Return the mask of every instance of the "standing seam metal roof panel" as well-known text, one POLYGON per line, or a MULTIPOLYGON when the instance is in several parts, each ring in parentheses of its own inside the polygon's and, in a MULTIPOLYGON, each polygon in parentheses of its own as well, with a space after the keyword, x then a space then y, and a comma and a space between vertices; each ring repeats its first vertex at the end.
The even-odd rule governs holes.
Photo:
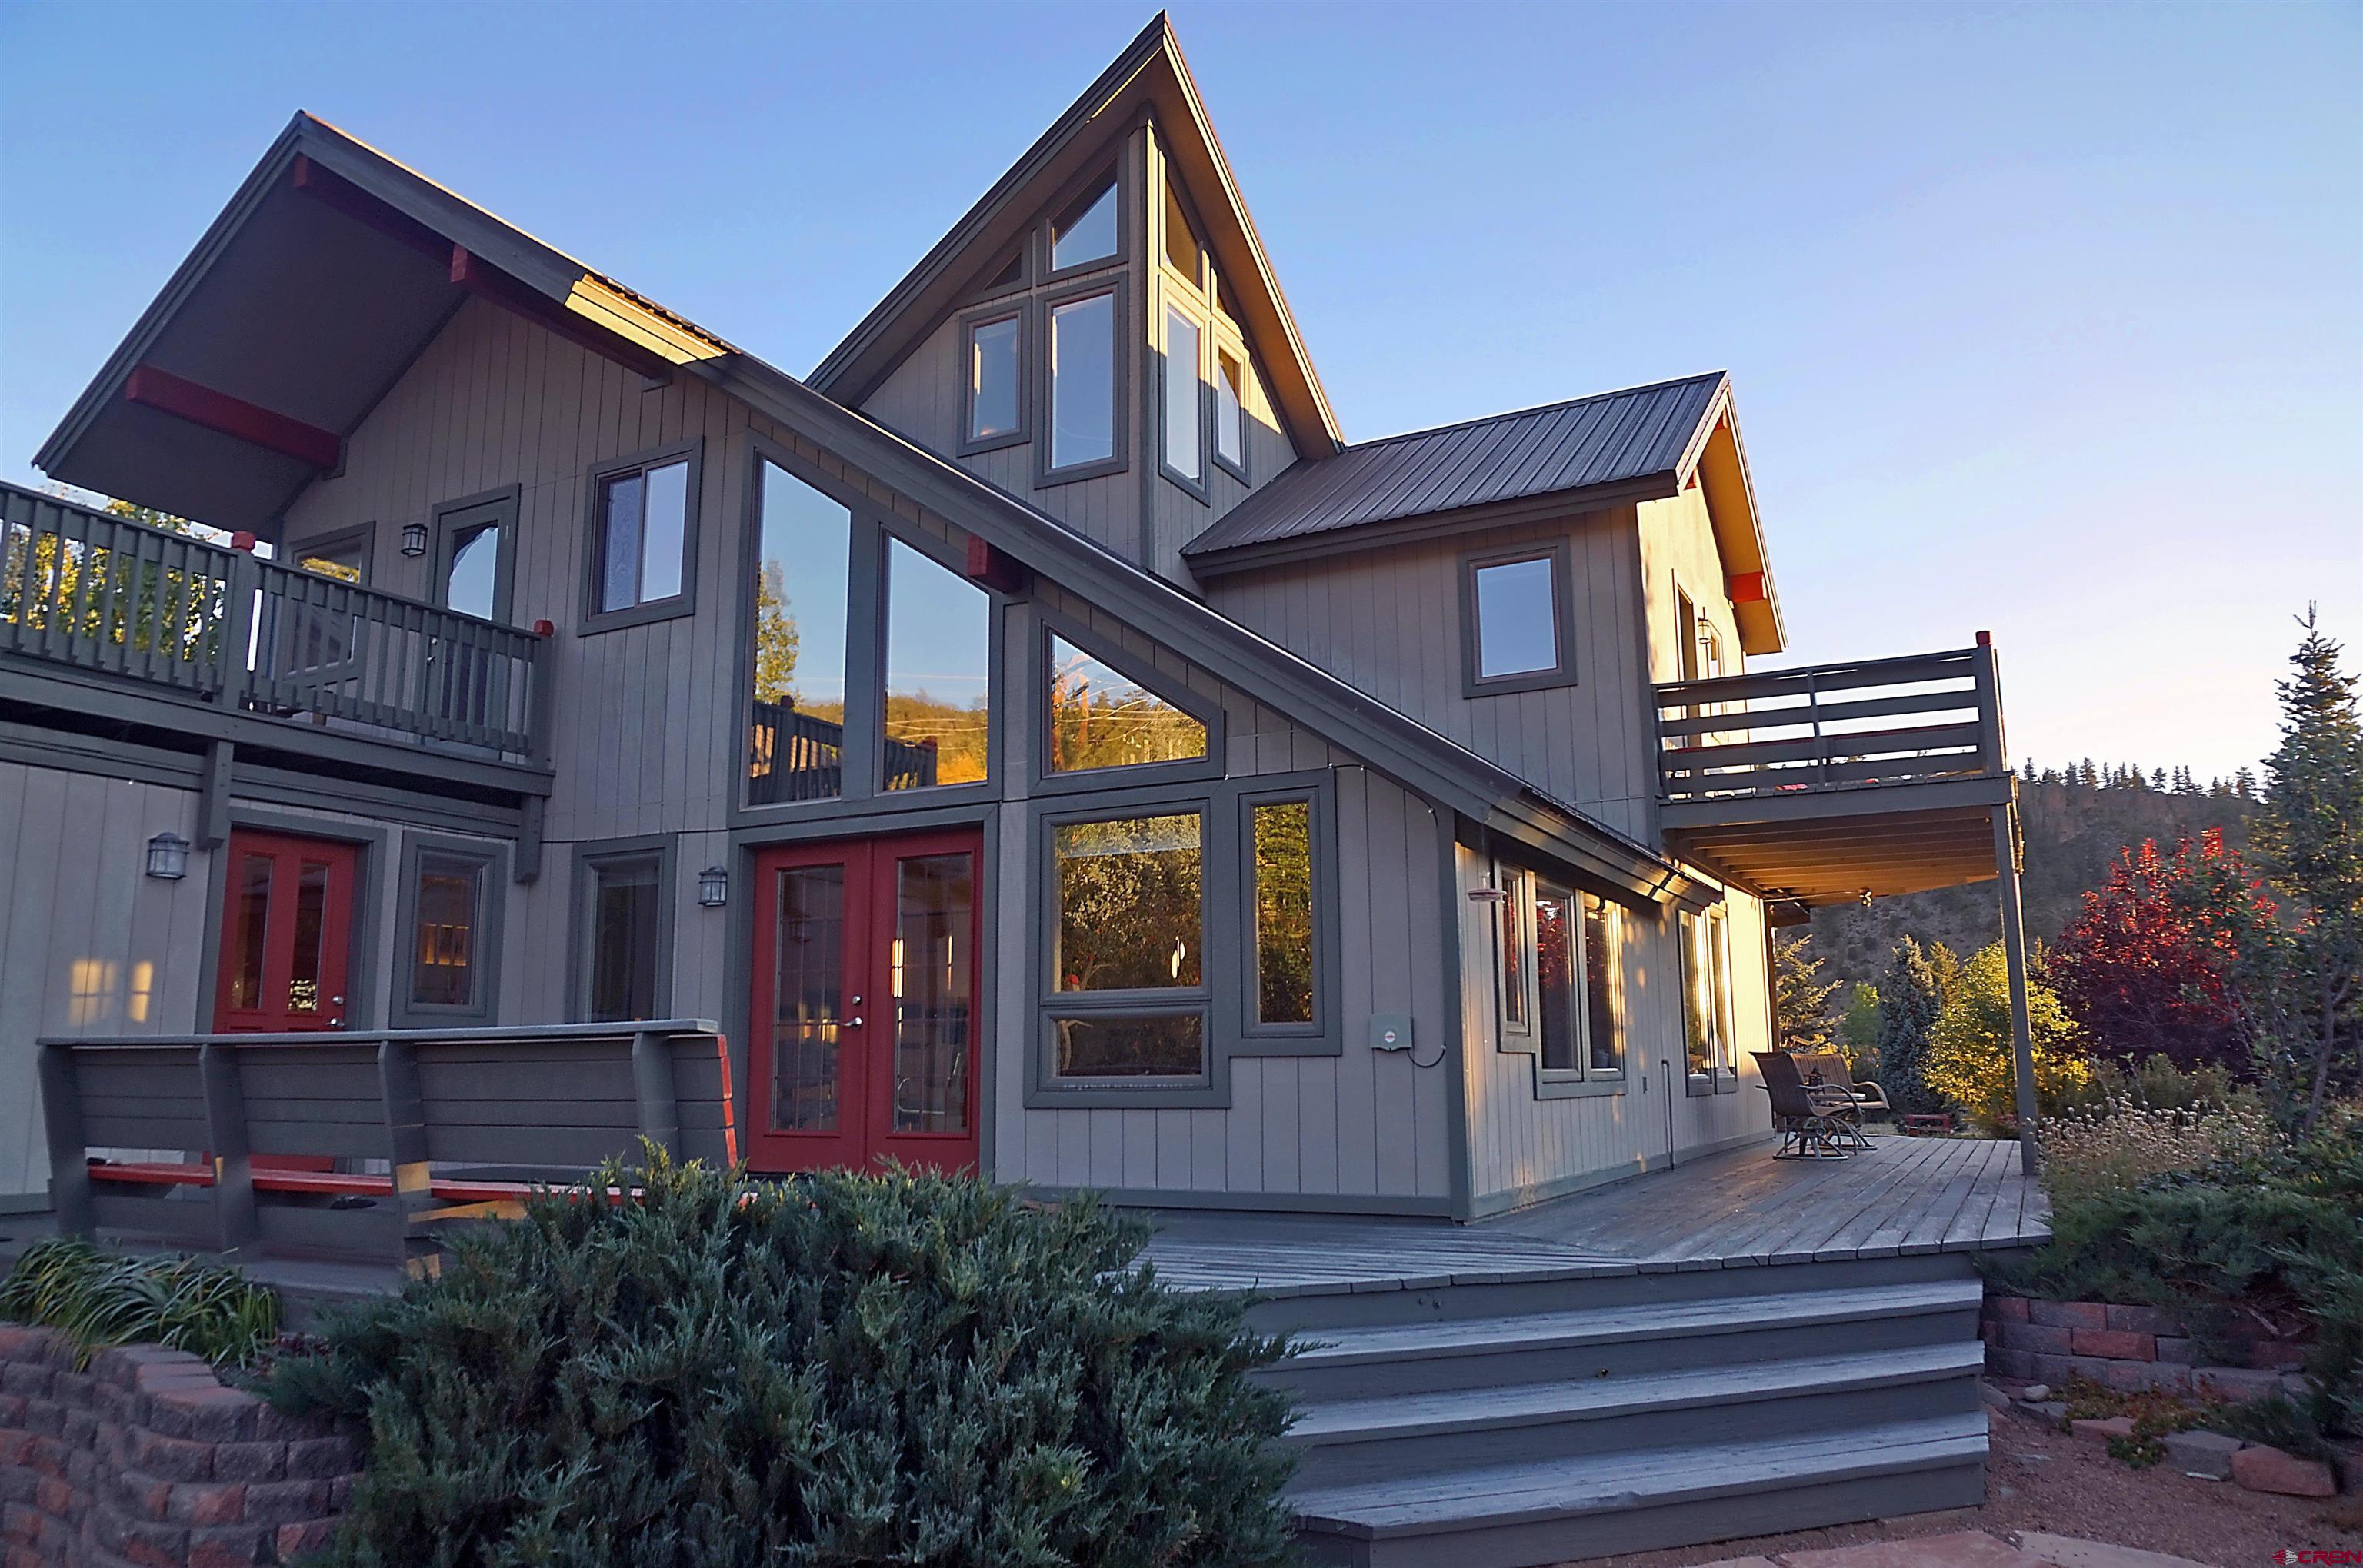
POLYGON ((1718 371, 1399 436, 1352 447, 1328 458, 1297 464, 1244 501, 1185 547, 1185 555, 1196 556, 1348 530, 1363 525, 1645 478, 1674 470, 1728 378, 1718 371))

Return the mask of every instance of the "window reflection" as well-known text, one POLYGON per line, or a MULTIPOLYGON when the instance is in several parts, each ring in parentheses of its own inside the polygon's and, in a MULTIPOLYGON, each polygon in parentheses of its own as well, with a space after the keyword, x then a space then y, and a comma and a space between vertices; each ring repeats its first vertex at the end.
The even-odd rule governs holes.
POLYGON ((838 1125, 844 954, 844 867, 832 865, 787 869, 779 874, 776 966, 772 1031, 772 1126, 779 1131, 831 1132, 838 1125))
POLYGON ((1059 824, 1053 832, 1057 865, 1056 990, 1070 991, 1198 987, 1202 982, 1201 815, 1190 812, 1059 824))
POLYGON ((851 515, 848 508, 767 460, 761 467, 760 518, 757 569, 749 801, 751 805, 829 798, 842 793, 841 762, 851 515))
POLYGON ((973 879, 970 855, 958 853, 901 859, 897 862, 895 925, 890 963, 895 1032, 893 1128, 896 1132, 964 1132, 968 1126, 968 1063, 970 1058, 973 879))
POLYGON ((1254 899, 1254 956, 1257 988, 1257 1021, 1265 1024, 1314 1022, 1314 904, 1311 845, 1311 802, 1300 801, 1256 805, 1252 812, 1254 899))
POLYGON ((475 1000, 474 938, 483 870, 482 864, 422 854, 416 889, 412 977, 412 1002, 428 1006, 471 1007, 475 1000))
POLYGON ((1204 723, 1104 662, 1054 635, 1049 640, 1048 767, 1053 774, 1203 757, 1208 748, 1204 723))
POLYGON ((990 598, 986 591, 898 538, 890 543, 887 582, 883 785, 890 790, 982 780, 987 777, 989 728, 990 598))

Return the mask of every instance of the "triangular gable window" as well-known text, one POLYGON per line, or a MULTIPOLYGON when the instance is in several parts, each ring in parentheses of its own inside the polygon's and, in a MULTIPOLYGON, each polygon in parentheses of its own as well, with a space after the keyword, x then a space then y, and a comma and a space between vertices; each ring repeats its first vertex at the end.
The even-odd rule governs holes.
POLYGON ((1080 197, 1051 226, 1051 268, 1056 272, 1115 256, 1118 248, 1118 205, 1115 176, 1111 172, 1104 184, 1080 197))
POLYGON ((1053 633, 1048 637, 1047 707, 1050 721, 1046 758, 1047 771, 1054 775, 1205 758, 1209 749, 1206 723, 1104 661, 1053 633))

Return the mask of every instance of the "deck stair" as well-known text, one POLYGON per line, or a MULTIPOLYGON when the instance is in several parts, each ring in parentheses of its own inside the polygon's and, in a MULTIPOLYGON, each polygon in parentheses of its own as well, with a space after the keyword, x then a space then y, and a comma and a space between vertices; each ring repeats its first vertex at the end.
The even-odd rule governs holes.
POLYGON ((1511 1275, 1393 1290, 1304 1291, 1255 1308, 1259 1326, 1294 1330, 1308 1349, 1266 1375, 1297 1398, 1300 1417, 1288 1436, 1301 1464, 1291 1492, 1310 1561, 1358 1566, 1448 1563, 1457 1568, 1516 1568, 1970 1504, 1982 1498, 1986 1424, 1978 1392, 1980 1282, 1966 1255, 1953 1253, 1814 1264, 1523 1278, 1511 1275))

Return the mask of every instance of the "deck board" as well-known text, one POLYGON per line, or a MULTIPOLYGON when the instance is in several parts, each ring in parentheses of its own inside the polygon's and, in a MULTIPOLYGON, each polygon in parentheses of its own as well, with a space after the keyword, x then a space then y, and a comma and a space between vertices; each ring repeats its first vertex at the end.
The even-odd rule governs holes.
POLYGON ((2028 1245, 2048 1238, 2047 1209, 2037 1185, 2020 1173, 2015 1143, 1968 1139, 1914 1139, 1889 1135, 1846 1162, 1773 1161, 1769 1143, 1689 1161, 1674 1167, 1464 1226, 1437 1221, 1200 1213, 1164 1214, 1147 1255, 1170 1284, 1200 1289, 1251 1289, 1276 1295, 1431 1287, 1448 1282, 1597 1277, 1604 1275, 1882 1257, 2028 1245))

